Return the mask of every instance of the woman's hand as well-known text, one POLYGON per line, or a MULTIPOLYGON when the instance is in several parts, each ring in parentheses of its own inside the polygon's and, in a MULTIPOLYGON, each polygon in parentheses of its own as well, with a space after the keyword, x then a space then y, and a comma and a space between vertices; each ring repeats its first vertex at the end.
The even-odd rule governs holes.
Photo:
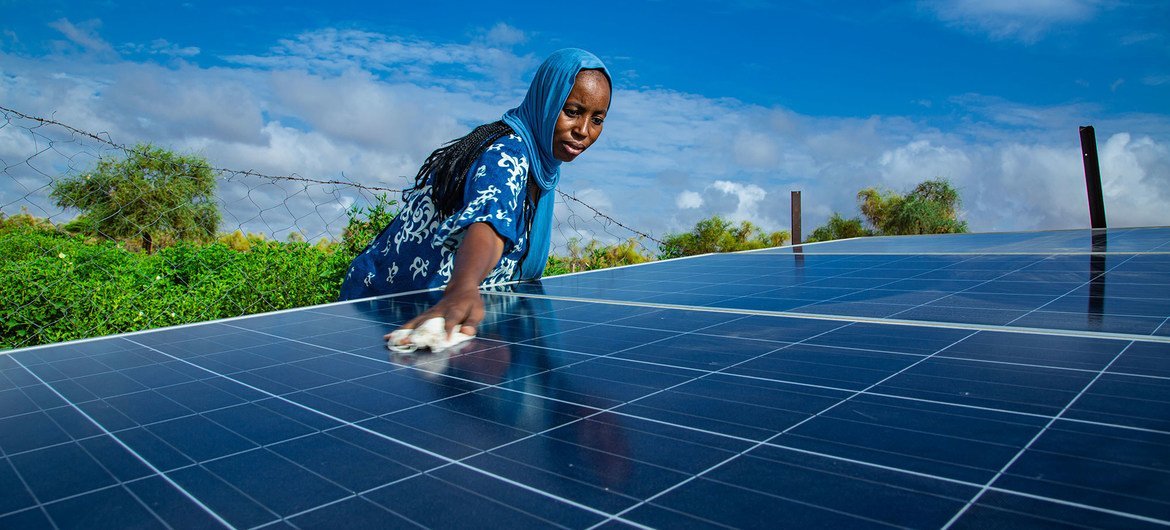
MULTIPOLYGON (((475 335, 476 327, 484 318, 484 304, 478 289, 487 275, 499 262, 503 252, 504 242, 491 226, 484 223, 473 223, 467 230, 461 244, 457 250, 451 279, 446 288, 443 297, 437 304, 403 325, 401 329, 413 329, 432 318, 443 316, 448 337, 456 329, 467 335, 475 335)), ((390 333, 383 337, 389 341, 390 333)))
MULTIPOLYGON (((464 334, 474 336, 476 332, 476 327, 482 320, 484 316, 484 304, 477 285, 469 289, 465 288, 454 290, 449 287, 439 302, 403 325, 401 329, 414 329, 426 321, 436 317, 441 317, 445 319, 445 326, 448 337, 455 328, 464 334)), ((387 334, 384 339, 389 339, 391 335, 387 334)))

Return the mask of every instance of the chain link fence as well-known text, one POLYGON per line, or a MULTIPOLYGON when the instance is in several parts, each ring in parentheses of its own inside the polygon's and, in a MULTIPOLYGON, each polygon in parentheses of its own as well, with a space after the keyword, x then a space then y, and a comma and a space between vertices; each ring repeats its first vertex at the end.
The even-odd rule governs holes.
MULTIPOLYGON (((208 167, 214 179, 214 202, 220 216, 216 231, 196 243, 172 236, 163 227, 168 211, 140 223, 136 234, 102 238, 79 222, 79 210, 60 207, 52 192, 64 182, 86 177, 101 161, 143 155, 143 145, 125 146, 104 132, 88 132, 50 118, 38 117, 0 106, 0 311, 0 349, 12 348, 290 308, 333 301, 351 257, 388 221, 402 190, 359 183, 344 177, 317 179, 294 175, 268 175, 256 170, 208 167)), ((661 241, 621 222, 566 192, 558 191, 553 254, 564 255, 567 262, 591 240, 606 245, 624 244, 649 257, 661 241)))

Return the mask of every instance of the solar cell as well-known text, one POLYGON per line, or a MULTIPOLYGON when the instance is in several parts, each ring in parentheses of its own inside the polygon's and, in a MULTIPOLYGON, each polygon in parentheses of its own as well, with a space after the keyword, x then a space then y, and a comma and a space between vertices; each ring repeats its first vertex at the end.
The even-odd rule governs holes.
POLYGON ((856 240, 808 246, 801 256, 784 249, 689 258, 553 278, 486 294, 488 315, 477 338, 457 352, 390 354, 379 338, 436 300, 436 292, 366 300, 5 352, 0 364, 0 527, 180 527, 465 526, 657 527, 896 526, 922 528, 986 526, 1139 528, 1170 526, 1170 262, 1168 229, 1113 229, 1105 252, 1083 243, 1089 231, 856 240))

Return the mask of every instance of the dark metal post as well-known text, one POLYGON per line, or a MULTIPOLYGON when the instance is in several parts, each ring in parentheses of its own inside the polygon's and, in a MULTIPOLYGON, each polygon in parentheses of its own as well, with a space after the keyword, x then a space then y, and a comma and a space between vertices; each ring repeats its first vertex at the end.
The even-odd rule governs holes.
POLYGON ((1100 172, 1094 128, 1090 126, 1081 126, 1079 129, 1081 142, 1091 225, 1093 229, 1106 229, 1106 221, 1100 172))
POLYGON ((792 245, 797 245, 802 242, 801 225, 801 191, 791 191, 791 229, 792 245))

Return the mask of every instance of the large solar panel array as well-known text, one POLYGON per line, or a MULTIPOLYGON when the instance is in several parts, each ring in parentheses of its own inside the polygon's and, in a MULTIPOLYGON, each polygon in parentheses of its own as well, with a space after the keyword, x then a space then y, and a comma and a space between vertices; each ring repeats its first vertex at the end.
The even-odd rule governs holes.
POLYGON ((1053 527, 1158 528, 1170 524, 1170 228, 862 239, 735 254, 710 255, 552 278, 486 294, 488 314, 478 338, 456 353, 390 355, 380 337, 436 300, 435 292, 367 300, 7 352, 0 361, 0 528, 203 527, 797 527, 1053 527))

